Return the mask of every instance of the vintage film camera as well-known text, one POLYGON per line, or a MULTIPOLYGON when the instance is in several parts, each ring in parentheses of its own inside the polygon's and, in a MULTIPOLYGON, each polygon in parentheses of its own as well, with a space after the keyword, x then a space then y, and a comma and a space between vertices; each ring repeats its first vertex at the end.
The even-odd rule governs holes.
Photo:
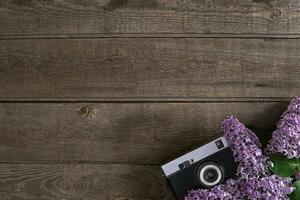
POLYGON ((164 173, 178 200, 183 200, 185 195, 188 191, 192 189, 205 188, 209 188, 219 184, 224 183, 227 179, 231 178, 235 178, 236 174, 237 167, 237 163, 235 163, 232 152, 225 137, 221 137, 213 141, 187 153, 161 166, 164 173))

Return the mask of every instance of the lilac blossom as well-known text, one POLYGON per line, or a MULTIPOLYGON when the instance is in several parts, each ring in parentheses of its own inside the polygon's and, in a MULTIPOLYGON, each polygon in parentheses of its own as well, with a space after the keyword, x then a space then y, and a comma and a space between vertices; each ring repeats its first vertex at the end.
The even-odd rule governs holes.
POLYGON ((252 200, 289 200, 289 194, 291 194, 293 190, 291 186, 291 178, 284 178, 273 175, 269 176, 259 177, 248 177, 243 179, 237 180, 229 179, 225 184, 216 186, 211 189, 203 189, 193 190, 189 191, 187 195, 184 200, 241 200, 245 199, 252 200))
POLYGON ((244 195, 246 196, 248 200, 288 200, 289 198, 289 193, 290 195, 293 191, 293 187, 292 189, 291 184, 292 179, 291 178, 287 178, 279 177, 275 175, 270 175, 272 176, 259 177, 261 178, 255 177, 250 177, 242 183, 240 185, 240 190, 243 191, 244 195))
POLYGON ((236 118, 232 116, 226 118, 222 123, 222 128, 225 136, 232 150, 235 161, 239 163, 237 171, 237 175, 243 177, 247 176, 251 176, 266 175, 267 173, 266 167, 267 165, 267 158, 263 153, 261 149, 261 145, 257 136, 236 118))
POLYGON ((291 102, 286 111, 285 111, 281 117, 281 119, 277 124, 277 129, 273 132, 272 137, 272 138, 267 146, 266 152, 269 153, 280 153, 288 157, 289 158, 299 158, 300 156, 300 97, 295 97, 291 102))
POLYGON ((214 187, 211 189, 203 189, 193 190, 189 191, 186 197, 185 196, 185 200, 216 200, 220 199, 225 200, 239 200, 243 199, 244 195, 240 192, 238 188, 239 186, 238 182, 232 179, 228 179, 225 184, 218 185, 214 187))
POLYGON ((300 115, 300 96, 298 96, 291 100, 290 105, 289 103, 287 110, 282 114, 285 115, 288 113, 294 113, 300 115))

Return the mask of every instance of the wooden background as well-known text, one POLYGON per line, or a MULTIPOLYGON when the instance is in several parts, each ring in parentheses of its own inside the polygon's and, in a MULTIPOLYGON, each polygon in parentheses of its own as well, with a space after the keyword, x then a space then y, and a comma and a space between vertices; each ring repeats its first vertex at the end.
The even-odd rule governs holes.
POLYGON ((300 94, 300 0, 67 0, 0 0, 0 200, 170 200, 174 199, 159 167, 162 163, 187 150, 221 135, 219 128, 221 120, 226 116, 232 114, 236 116, 263 139, 267 139, 274 129, 276 122, 292 97, 300 94))

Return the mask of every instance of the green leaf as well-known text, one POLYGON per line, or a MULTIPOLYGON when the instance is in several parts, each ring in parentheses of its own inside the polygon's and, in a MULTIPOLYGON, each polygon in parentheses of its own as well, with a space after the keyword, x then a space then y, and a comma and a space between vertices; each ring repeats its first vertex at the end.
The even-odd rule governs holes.
POLYGON ((275 174, 282 177, 289 177, 295 174, 300 168, 300 164, 298 159, 296 158, 289 159, 285 156, 280 154, 273 154, 271 155, 270 156, 270 160, 272 161, 273 165, 271 168, 271 169, 273 172, 275 174))
POLYGON ((300 198, 300 180, 299 180, 297 181, 293 184, 294 189, 295 188, 296 188, 293 192, 290 197, 291 200, 299 200, 300 198))

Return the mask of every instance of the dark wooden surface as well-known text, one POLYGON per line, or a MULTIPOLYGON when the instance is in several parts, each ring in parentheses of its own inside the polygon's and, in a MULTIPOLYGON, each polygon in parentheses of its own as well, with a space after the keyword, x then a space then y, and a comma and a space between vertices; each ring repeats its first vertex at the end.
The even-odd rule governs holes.
POLYGON ((277 102, 263 102, 247 103, 242 102, 238 103, 70 103, 0 103, 0 162, 75 162, 90 161, 141 164, 160 164, 192 147, 205 142, 210 139, 220 136, 220 123, 225 116, 232 114, 237 116, 249 127, 262 137, 267 137, 275 126, 274 118, 279 118, 287 103, 277 102))
POLYGON ((276 122, 292 97, 300 94, 300 1, 296 0, 183 0, 179 1, 171 0, 0 0, 0 200, 170 200, 174 199, 159 167, 162 163, 191 148, 203 144, 220 135, 220 123, 225 116, 233 114, 259 135, 262 140, 266 140, 274 129, 276 122))
POLYGON ((299 78, 300 74, 300 40, 296 39, 285 40, 281 39, 270 40, 260 39, 253 39, 191 38, 133 38, 111 39, 104 38, 100 39, 60 39, 0 40, 0 95, 3 99, 18 98, 57 98, 82 99, 97 98, 101 100, 121 98, 128 101, 132 98, 144 99, 155 98, 159 101, 170 98, 183 98, 254 97, 267 97, 288 98, 299 94, 300 90, 299 78))
POLYGON ((277 36, 294 35, 299 35, 300 27, 299 1, 295 0, 221 0, 106 0, 1 0, 0 9, 0 23, 4 28, 0 29, 0 34, 2 38, 9 37, 57 37, 57 35, 61 37, 87 36, 90 37, 101 36, 110 37, 110 34, 121 35, 144 34, 148 35, 159 34, 205 34, 260 35, 262 36, 270 34, 277 36))
POLYGON ((136 199, 145 200, 152 199, 169 200, 173 199, 173 195, 169 189, 164 179, 158 166, 115 164, 90 164, 86 165, 72 164, 49 164, 45 165, 37 164, 26 164, 22 165, 8 164, 2 164, 0 167, 0 199, 4 200, 9 199, 52 200, 70 199, 71 200, 87 200, 85 199, 97 200, 101 199, 106 200, 129 200, 136 199))

